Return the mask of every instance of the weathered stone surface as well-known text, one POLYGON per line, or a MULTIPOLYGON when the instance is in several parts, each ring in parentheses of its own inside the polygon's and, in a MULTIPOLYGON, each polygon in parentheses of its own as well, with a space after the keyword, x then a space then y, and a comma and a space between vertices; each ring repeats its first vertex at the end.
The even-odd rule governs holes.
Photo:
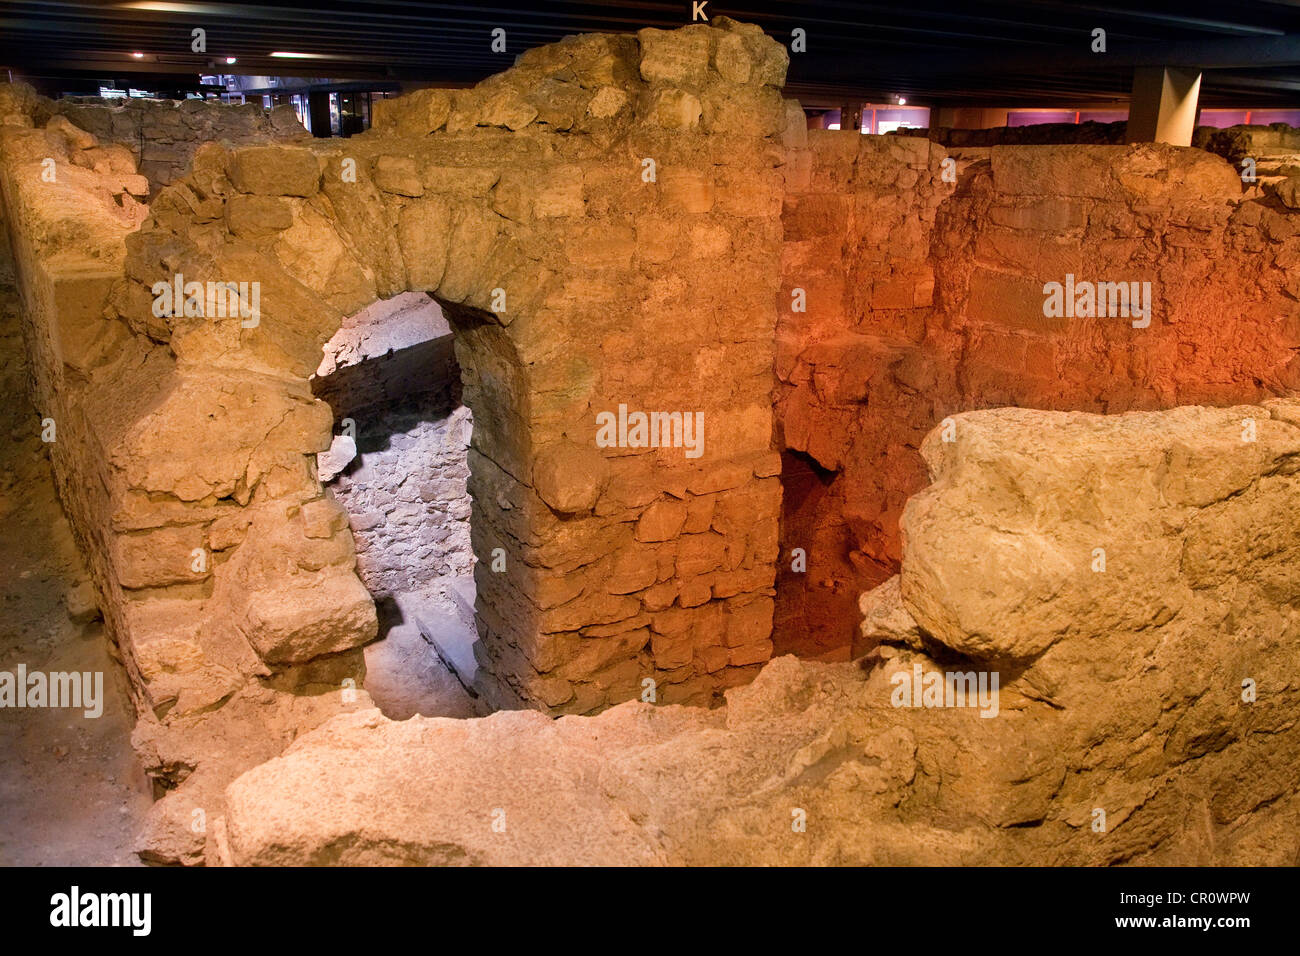
POLYGON ((560 442, 541 451, 533 471, 534 486, 539 496, 554 511, 561 514, 576 514, 592 511, 607 480, 607 470, 603 456, 593 447, 572 442, 560 442))
POLYGON ((702 108, 698 98, 686 91, 673 89, 660 89, 653 94, 651 113, 654 123, 666 129, 687 129, 699 124, 702 108))
POLYGON ((396 132, 401 135, 426 136, 441 129, 446 122, 450 111, 450 97, 446 91, 434 89, 416 90, 400 98, 386 98, 373 101, 373 128, 396 132))
MULTIPOLYGON (((135 162, 108 117, 109 133, 47 120, 48 108, 19 93, 0 96, 0 185, 21 272, 37 403, 59 422, 51 457, 145 717, 162 727, 149 772, 173 786, 191 772, 220 790, 232 765, 187 742, 203 726, 218 740, 228 711, 272 677, 292 683, 320 666, 333 693, 375 625, 369 596, 409 558, 392 547, 464 471, 444 474, 437 455, 392 502, 357 496, 351 522, 323 503, 319 455, 332 445, 331 412, 307 384, 334 332, 375 299, 418 290, 436 296, 450 321, 474 428, 467 461, 473 513, 468 545, 419 551, 476 564, 483 698, 493 705, 588 714, 657 686, 661 703, 715 703, 775 653, 789 647, 839 661, 880 644, 987 657, 1034 675, 1026 699, 1055 699, 1053 671, 1089 614, 1143 638, 1199 613, 1196 601, 1235 576, 1234 553, 1267 563, 1254 583, 1266 604, 1290 601, 1291 579, 1267 555, 1291 550, 1284 528, 1263 518, 1197 530, 1210 513, 1253 501, 1249 465, 1190 426, 1166 460, 1142 459, 1160 492, 1150 514, 1186 523, 1178 538, 1129 516, 1074 514, 1070 486, 1151 496, 1125 469, 1053 476, 1036 458, 1066 453, 954 419, 956 445, 994 481, 965 505, 970 525, 956 526, 914 500, 914 559, 855 641, 856 595, 895 570, 906 497, 925 481, 921 437, 964 407, 1049 405, 1111 412, 1159 406, 1251 403, 1296 389, 1297 230, 1280 197, 1243 196, 1234 169, 1213 155, 1164 147, 1006 147, 961 157, 952 183, 946 149, 925 139, 809 132, 778 90, 789 57, 757 28, 719 19, 678 31, 568 40, 524 55, 508 73, 451 96, 431 90, 383 104, 374 131, 345 141, 250 147, 250 111, 226 111, 232 133, 187 153, 206 112, 199 106, 163 111, 139 168, 175 179, 145 208, 135 162), (1128 317, 1045 316, 1040 290, 1065 276, 1152 283, 1152 324, 1136 329, 1128 317), (154 286, 181 273, 188 282, 257 282, 259 316, 156 314, 154 286), (596 439, 602 415, 621 409, 701 414, 703 443, 596 439), (1079 550, 1101 549, 1134 584, 1131 599, 1073 583, 1079 550), (981 501, 1030 482, 1056 495, 1041 516, 1008 512, 980 525, 981 501), (953 570, 954 556, 997 560, 992 598, 953 570), (1191 598, 1161 579, 1177 546, 1191 598), (1084 540, 1098 528, 1131 540, 1126 549, 1084 540), (358 562, 357 548, 373 544, 393 561, 358 562), (40 180, 40 159, 55 159, 58 182, 40 180), (1027 465, 998 457, 1014 445, 1027 465)), ((1059 761, 1033 757, 1023 789, 981 790, 973 773, 955 785, 985 826, 1033 822, 1056 792, 1059 761)), ((1016 788, 1008 757, 1038 740, 988 737, 982 770, 1016 788)), ((1281 477, 1289 452, 1273 452, 1287 408, 1270 405, 1254 445, 1281 477)), ((289 694, 268 705, 269 725, 299 727, 289 694)), ((892 723, 872 760, 900 745, 892 723)), ((160 857, 194 858, 160 836, 160 857)), ((946 449, 925 449, 945 475, 946 449)))
POLYGON ((237 783, 230 792, 231 811, 227 821, 227 845, 236 860, 269 864, 309 860, 313 864, 364 865, 502 865, 526 860, 536 864, 573 865, 595 858, 621 859, 629 863, 652 864, 666 861, 664 855, 640 828, 595 788, 568 788, 569 769, 556 761, 557 754, 533 745, 539 734, 555 739, 569 766, 581 760, 595 774, 601 763, 594 751, 562 741, 548 718, 529 712, 506 713, 493 722, 414 719, 394 725, 372 711, 348 718, 347 725, 333 724, 326 732, 342 772, 312 785, 328 806, 331 795, 339 800, 329 818, 303 826, 301 805, 267 803, 264 781, 318 773, 313 755, 305 762, 292 752, 237 783), (443 780, 442 799, 432 804, 418 787, 391 789, 391 776, 367 774, 366 764, 443 780), (564 830, 577 817, 586 817, 591 825, 573 833, 573 839, 540 841, 539 834, 564 830), (384 849, 359 835, 366 829, 393 837, 384 849), (353 834, 330 847, 316 835, 327 831, 353 834), (369 813, 382 804, 385 820, 365 822, 350 809, 369 813), (489 753, 506 758, 486 773, 482 756, 489 753), (444 749, 436 745, 450 734, 459 746, 444 749), (422 752, 432 759, 421 767, 409 758, 422 752), (372 782, 366 792, 355 790, 354 784, 368 778, 372 782), (520 785, 532 795, 526 802, 518 800, 520 785), (356 733, 369 742, 358 748, 356 733))
POLYGON ((810 129, 806 148, 789 151, 783 215, 786 242, 776 360, 776 404, 787 486, 825 488, 814 495, 787 495, 781 533, 783 554, 803 549, 806 572, 778 564, 777 649, 821 656, 846 653, 855 640, 853 596, 896 571, 900 546, 898 526, 904 503, 926 480, 919 439, 948 415, 966 409, 1011 405, 1112 413, 1185 404, 1233 405, 1300 388, 1300 364, 1290 359, 1297 328, 1266 318, 1288 313, 1299 288, 1284 248, 1292 229, 1278 201, 1245 192, 1232 166, 1201 150, 1149 145, 1080 146, 1008 145, 969 155, 917 137, 873 137, 810 129), (1045 315, 1045 284, 1068 281, 1136 283, 1150 294, 1150 324, 1134 329, 1134 316, 1045 315), (1175 261, 1146 254, 1152 247, 1176 250, 1175 261))
POLYGON ((374 711, 336 718, 230 786, 222 863, 788 864, 1037 865, 1287 863, 1298 853, 1295 751, 1300 745, 1287 644, 1297 635, 1285 609, 1299 539, 1288 520, 1300 487, 1294 466, 1300 441, 1291 402, 1272 407, 1190 408, 1109 417, 1006 409, 960 415, 955 444, 932 432, 925 447, 937 480, 908 506, 902 596, 894 583, 863 595, 864 628, 886 644, 859 664, 812 664, 785 657, 770 662, 751 684, 728 691, 725 711, 626 702, 593 718, 544 719, 508 713, 467 721, 386 721, 374 711), (915 673, 1001 672, 1000 688, 980 704, 957 706, 956 690, 940 691, 939 706, 900 706, 899 690, 915 673), (1104 571, 1030 563, 1012 539, 1034 538, 1064 553, 1093 539, 1113 542, 1104 571), (1155 591, 1179 603, 1177 615, 1123 608, 1123 595, 1155 591), (1023 655, 1040 623, 1071 619, 1026 667, 1023 655), (1206 577, 1215 555, 1237 555, 1229 575, 1206 577), (451 789, 430 768, 470 766, 451 789), (1242 417, 1257 422, 1257 442, 1240 441, 1242 417), (1242 675, 1254 681, 1260 696, 1243 701, 1242 675), (1159 466, 1177 460, 1204 463, 1205 469, 1159 466), (583 831, 578 842, 553 839, 575 827, 583 831), (410 782, 396 799, 386 780, 410 782), (599 767, 600 787, 582 785, 599 767), (1187 552, 1207 558, 1189 568, 1187 552))
POLYGON ((710 29, 697 26, 671 31, 648 28, 638 31, 637 37, 641 46, 640 72, 643 79, 652 82, 660 81, 697 88, 703 85, 709 70, 710 29))
MULTIPOLYGON (((1265 409, 1243 406, 1225 409, 1180 408, 1166 413, 1129 413, 1113 417, 1008 409, 956 416, 955 442, 928 439, 923 449, 935 483, 911 499, 903 516, 908 558, 901 580, 903 600, 923 630, 952 649, 977 660, 1024 661, 1038 658, 1057 642, 1080 635, 1141 630, 1188 613, 1196 595, 1188 589, 1221 583, 1228 576, 1208 570, 1244 545, 1242 520, 1251 523, 1253 535, 1285 551, 1291 547, 1279 513, 1270 520, 1266 502, 1281 503, 1292 457, 1300 451, 1300 430, 1270 418, 1265 409), (1254 440, 1242 441, 1247 419, 1254 422, 1254 440), (977 579, 961 569, 984 567, 977 579), (1233 507, 1223 503, 1246 495, 1233 507)), ((1292 585, 1273 577, 1274 599, 1286 600, 1292 585)))
POLYGON ((416 197, 423 195, 424 189, 415 161, 409 157, 399 156, 381 156, 376 161, 374 171, 374 182, 381 191, 403 196, 416 197))
POLYGON ((293 224, 293 210, 282 199, 275 197, 248 195, 231 196, 226 206, 227 221, 232 234, 243 236, 264 236, 290 228, 293 224))
POLYGON ((158 194, 163 187, 180 179, 190 169, 203 145, 302 141, 309 136, 289 105, 274 108, 269 114, 255 104, 233 105, 198 100, 176 101, 133 98, 124 101, 82 97, 64 97, 48 105, 56 115, 50 121, 69 121, 81 139, 92 134, 102 142, 83 153, 96 170, 111 155, 113 172, 135 173, 137 163, 148 187, 135 195, 158 194))
POLYGON ((1273 194, 1289 209, 1300 209, 1300 177, 1292 176, 1275 184, 1272 188, 1273 194))
POLYGON ((272 664, 304 663, 316 657, 356 647, 374 639, 378 632, 374 601, 351 570, 320 573, 302 581, 276 580, 271 587, 249 592, 244 599, 240 621, 254 648, 263 659, 272 664))
POLYGON ((640 541, 654 542, 671 540, 677 537, 682 531, 687 519, 688 507, 685 502, 669 498, 656 501, 641 514, 636 527, 636 538, 640 541))
POLYGON ((265 196, 289 196, 310 197, 319 189, 320 171, 314 152, 304 148, 271 146, 253 146, 239 150, 232 154, 229 172, 232 183, 241 192, 265 196))

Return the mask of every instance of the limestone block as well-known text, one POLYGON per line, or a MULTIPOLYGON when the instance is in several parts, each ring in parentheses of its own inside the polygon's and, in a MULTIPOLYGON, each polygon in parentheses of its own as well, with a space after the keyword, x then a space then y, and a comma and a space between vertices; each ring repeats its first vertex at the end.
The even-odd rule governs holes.
POLYGON ((447 193, 457 197, 466 198, 486 195, 500 178, 499 170, 477 166, 455 166, 431 165, 424 167, 421 173, 422 182, 426 189, 432 192, 447 193))
POLYGON ((649 82, 663 81, 669 84, 700 88, 708 78, 710 46, 710 28, 700 25, 669 31, 647 28, 638 31, 637 36, 641 48, 640 69, 641 78, 649 82))
POLYGON ((597 119, 606 119, 613 118, 630 104, 630 98, 624 90, 611 86, 602 86, 595 94, 587 104, 587 115, 597 119))
MULTIPOLYGON (((752 65, 749 82, 780 89, 784 85, 789 62, 789 54, 785 46, 767 35, 757 24, 739 22, 727 16, 714 16, 710 23, 715 29, 727 31, 743 40, 752 65)), ((726 38, 720 36, 717 48, 721 49, 726 38)), ((732 64, 728 67, 734 70, 736 65, 732 64)))
POLYGON ((577 84, 548 78, 524 92, 528 102, 537 110, 536 121, 558 130, 569 130, 582 118, 592 97, 590 93, 577 84))
POLYGON ((75 125, 67 118, 61 115, 55 115, 47 122, 46 129, 63 136, 71 148, 77 150, 84 150, 89 149, 97 145, 97 140, 95 136, 75 125))
POLYGON ((649 110, 649 117, 654 124, 666 129, 681 130, 692 128, 699 123, 702 111, 700 100, 693 94, 687 91, 673 88, 662 88, 652 92, 649 110))
POLYGON ((686 522, 687 508, 686 502, 670 498, 664 498, 651 504, 642 514, 637 523, 635 533, 637 541, 653 542, 670 540, 678 536, 686 522))
POLYGON ((677 575, 685 582, 717 569, 722 564, 725 548, 725 539, 720 534, 706 533, 686 535, 679 540, 676 564, 677 575))
POLYGON ((584 185, 581 167, 575 165, 559 168, 544 179, 533 201, 533 213, 540 219, 582 216, 585 210, 585 205, 583 193, 584 185))
POLYGON ((784 122, 781 142, 787 151, 796 150, 802 150, 807 146, 808 134, 807 117, 798 101, 792 98, 785 98, 784 103, 784 122))
POLYGON ((225 206, 226 221, 230 231, 236 235, 256 237, 270 235, 290 228, 293 224, 293 208, 284 200, 277 197, 253 195, 237 195, 229 197, 225 206))
POLYGON ((274 580, 269 587, 248 592, 243 600, 239 620, 241 629, 262 659, 271 664, 294 664, 359 646, 375 639, 378 627, 374 602, 354 573, 348 569, 331 569, 318 574, 274 580))
POLYGON ((712 178, 704 173, 686 168, 674 166, 660 169, 656 177, 664 206, 690 214, 706 213, 712 209, 715 196, 715 187, 712 178))
MULTIPOLYGON (((540 732, 553 737, 556 732, 542 729, 549 719, 536 713, 516 712, 491 726, 474 726, 467 737, 459 733, 460 757, 442 758, 421 770, 403 769, 402 776, 430 774, 451 782, 440 801, 406 800, 400 790, 385 797, 385 831, 391 826, 406 834, 381 851, 367 841, 337 840, 329 850, 319 849, 325 834, 372 827, 380 790, 373 790, 375 800, 360 798, 352 786, 367 773, 364 764, 347 756, 352 747, 345 736, 337 736, 340 773, 314 785, 323 806, 333 806, 333 813, 306 820, 290 800, 273 810, 266 806, 266 782, 297 780, 300 773, 316 774, 311 754, 305 762, 291 753, 263 769, 269 776, 249 776, 228 793, 229 847, 234 860, 267 862, 309 859, 315 863, 357 865, 392 863, 422 864, 531 862, 561 865, 595 857, 647 863, 664 861, 664 855, 614 802, 594 788, 557 794, 550 783, 555 780, 555 757, 533 760, 521 744, 540 732), (495 789, 489 804, 507 807, 507 825, 503 833, 481 825, 482 838, 466 844, 461 836, 482 813, 472 807, 487 806, 464 789, 472 779, 495 789), (505 753, 514 770, 494 784, 473 772, 488 753, 505 753), (579 816, 591 824, 576 831, 574 840, 551 841, 549 851, 528 836, 539 829, 561 833, 579 816), (530 789, 536 799, 523 802, 507 794, 506 786, 530 789), (354 811, 364 805, 371 820, 364 825, 354 811)), ((368 761, 371 768, 380 754, 406 754, 406 747, 394 749, 377 743, 388 724, 376 711, 345 718, 335 732, 349 733, 348 727, 372 737, 376 746, 368 761)), ((410 724, 412 746, 431 733, 432 727, 410 724)), ((589 760, 584 747, 562 745, 578 759, 589 760)), ((591 760, 593 774, 600 762, 591 760)))
POLYGON ((377 129, 392 130, 402 135, 417 136, 426 136, 442 128, 448 119, 450 108, 450 97, 446 91, 434 89, 421 89, 399 97, 379 99, 373 103, 374 114, 372 126, 377 129))
POLYGON ((347 435, 335 435, 329 449, 325 452, 319 453, 317 457, 317 472, 321 482, 328 482, 343 470, 352 461, 356 458, 357 452, 355 439, 347 435))
POLYGON ((95 171, 103 173, 107 172, 129 175, 136 173, 136 164, 135 159, 131 151, 121 144, 113 143, 108 143, 85 150, 85 156, 95 171))
POLYGON ((1292 176, 1279 182, 1266 187, 1289 209, 1300 209, 1300 176, 1292 176))
POLYGON ((78 369, 87 368, 95 359, 98 353, 97 345, 109 331, 106 327, 112 324, 103 317, 116 272, 105 269, 103 262, 75 257, 47 263, 44 270, 53 288, 55 313, 52 318, 56 359, 78 369))
POLYGON ((725 642, 729 648, 745 647, 761 643, 770 637, 774 604, 772 598, 762 596, 752 599, 739 599, 727 603, 725 642))
POLYGON ((317 159, 313 152, 305 148, 282 146, 254 146, 240 148, 230 154, 229 173, 231 181, 240 192, 266 196, 289 196, 310 197, 319 190, 321 175, 317 159))
POLYGON ((383 155, 375 160, 373 175, 375 185, 382 191, 400 196, 417 197, 424 195, 424 187, 415 160, 405 156, 383 155))
MULTIPOLYGON (((979 660, 1030 659, 1065 638, 1094 632, 1118 633, 1178 614, 1192 597, 1181 574, 1196 574, 1197 559, 1182 573, 1184 542, 1169 534, 1165 507, 1204 507, 1230 498, 1300 444, 1300 431, 1270 426, 1259 442, 1242 442, 1240 421, 1250 410, 1189 408, 1166 413, 1130 413, 1111 417, 1004 409, 958 418, 955 443, 928 442, 923 448, 937 482, 908 503, 903 519, 909 554, 901 584, 904 603, 923 629, 950 647, 979 660), (1204 463, 1205 473, 1176 468, 1167 491, 1151 480, 1171 452, 1189 464, 1204 463), (999 515, 995 525, 974 519, 968 507, 954 505, 962 496, 999 515), (1071 442, 1089 453, 1066 459, 1046 449, 1059 442, 1071 442), (978 582, 956 578, 952 569, 963 564, 984 568, 978 582), (1017 506, 1014 489, 1033 487, 1034 495, 1017 506), (1046 505, 1068 485, 1070 504, 1046 505), (1098 547, 1105 555, 1105 572, 1095 571, 1098 547), (936 547, 947 554, 942 571, 936 561, 936 547)), ((1220 541, 1232 538, 1226 522, 1216 531, 1220 541)))
POLYGON ((201 580, 211 574, 210 561, 204 550, 204 529, 200 524, 175 527, 165 527, 146 532, 115 536, 112 542, 113 563, 119 583, 124 588, 135 589, 165 586, 171 584, 201 580), (199 565, 203 570, 194 570, 199 565))
POLYGON ((336 501, 328 498, 321 498, 303 505, 300 512, 303 525, 303 533, 309 538, 328 539, 348 526, 348 515, 336 501))
POLYGON ((533 483, 538 495, 553 512, 569 515, 591 512, 608 480, 608 472, 604 458, 593 446, 567 441, 543 447, 533 468, 533 483))
POLYGON ((739 35, 733 33, 718 38, 714 55, 714 65, 720 75, 730 82, 743 84, 749 80, 752 69, 752 61, 744 41, 739 35))
POLYGON ((506 170, 493 189, 491 196, 492 209, 506 218, 518 222, 528 222, 532 217, 532 208, 537 172, 532 170, 506 170))
POLYGON ((492 288, 498 288, 504 277, 495 271, 492 253, 500 233, 501 218, 492 213, 474 208, 462 208, 453 218, 449 250, 455 250, 455 255, 448 254, 448 266, 444 273, 438 290, 441 296, 453 302, 463 302, 474 293, 484 296, 484 306, 489 304, 487 298, 492 288))
POLYGON ((500 83, 496 89, 489 92, 481 104, 478 115, 478 124, 483 125, 504 127, 513 131, 522 129, 538 117, 538 108, 519 90, 510 84, 500 83))
POLYGON ((574 262, 593 269, 629 269, 635 252, 635 232, 632 226, 611 226, 587 226, 569 241, 569 252, 574 262))

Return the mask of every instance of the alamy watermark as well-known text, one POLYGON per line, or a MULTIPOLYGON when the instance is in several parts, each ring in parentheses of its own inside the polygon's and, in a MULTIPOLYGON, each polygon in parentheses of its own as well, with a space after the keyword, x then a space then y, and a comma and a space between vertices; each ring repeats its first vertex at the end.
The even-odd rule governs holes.
POLYGON ((254 328, 260 324, 260 282, 196 282, 185 282, 182 274, 177 273, 170 282, 163 280, 154 283, 151 289, 154 299, 152 310, 154 317, 225 318, 239 318, 243 328, 254 328))
POLYGON ((57 928, 108 927, 130 928, 134 936, 141 937, 151 935, 151 894, 147 892, 98 893, 83 892, 74 884, 67 893, 56 893, 51 898, 50 925, 57 928))
POLYGON ((1076 281, 1074 274, 1067 274, 1064 283, 1050 281, 1043 285, 1044 302, 1043 315, 1048 318, 1073 317, 1115 317, 1134 318, 1132 328, 1146 328, 1150 326, 1152 310, 1152 290, 1150 281, 1109 282, 1076 281))
POLYGON ((936 708, 943 707, 967 707, 980 709, 980 718, 997 717, 999 710, 999 673, 983 671, 952 672, 924 671, 920 663, 915 663, 910 674, 905 671, 895 672, 889 680, 895 687, 890 700, 892 706, 936 708))
POLYGON ((603 448, 615 447, 636 448, 661 447, 684 448, 686 458, 699 458, 703 453, 703 412, 652 412, 634 411, 629 413, 625 404, 619 404, 617 413, 606 411, 596 414, 597 431, 596 446, 603 448))
POLYGON ((25 664, 19 664, 15 672, 0 671, 0 708, 82 708, 85 718, 99 718, 103 712, 103 672, 28 672, 25 664))

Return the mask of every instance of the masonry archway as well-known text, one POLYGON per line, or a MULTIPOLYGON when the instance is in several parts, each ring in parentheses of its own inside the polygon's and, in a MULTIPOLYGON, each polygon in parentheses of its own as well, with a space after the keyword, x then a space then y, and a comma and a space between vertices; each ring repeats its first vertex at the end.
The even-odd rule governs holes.
POLYGON ((350 315, 376 301, 411 292, 435 296, 452 326, 474 428, 468 457, 480 694, 489 705, 585 714, 633 696, 662 703, 713 704, 770 658, 780 461, 772 446, 772 358, 780 242, 781 138, 792 114, 780 96, 786 53, 757 29, 721 20, 718 25, 630 37, 580 37, 528 54, 510 71, 466 92, 422 91, 385 103, 371 132, 340 142, 198 150, 189 174, 159 194, 142 229, 127 236, 124 279, 112 298, 115 315, 151 350, 115 448, 105 508, 169 506, 168 519, 103 542, 129 665, 148 696, 158 669, 146 658, 164 637, 194 646, 194 670, 165 670, 166 724, 272 681, 325 693, 359 677, 360 650, 379 630, 374 603, 356 573, 355 543, 345 510, 325 494, 313 463, 333 442, 333 413, 310 389, 324 346, 350 315), (152 289, 177 277, 204 288, 257 290, 242 314, 156 314, 152 289), (694 416, 705 423, 700 454, 629 429, 601 443, 601 420, 621 416, 694 416), (158 462, 202 434, 203 461, 158 462), (212 555, 202 571, 183 571, 195 550, 212 555), (139 554, 150 555, 144 572, 128 569, 139 554))
POLYGON ((335 432, 330 450, 317 456, 317 472, 326 494, 346 511, 356 545, 358 575, 376 603, 380 639, 365 647, 367 691, 386 716, 399 720, 413 715, 463 717, 481 714, 475 690, 474 560, 470 537, 471 499, 466 485, 473 413, 462 403, 461 372, 454 356, 453 334, 439 307, 428 295, 407 293, 377 302, 350 317, 325 346, 325 355, 312 380, 313 394, 331 407, 335 432))

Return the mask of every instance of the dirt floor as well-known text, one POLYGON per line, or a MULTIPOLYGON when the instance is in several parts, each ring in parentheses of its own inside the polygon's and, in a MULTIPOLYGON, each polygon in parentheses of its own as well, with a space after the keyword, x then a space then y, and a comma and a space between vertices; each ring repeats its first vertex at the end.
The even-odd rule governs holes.
POLYGON ((14 673, 22 663, 29 672, 73 671, 103 674, 103 714, 90 719, 79 709, 0 707, 0 865, 139 865, 133 841, 151 801, 148 784, 129 742, 134 716, 122 667, 112 658, 99 620, 94 620, 87 573, 56 496, 39 417, 28 402, 25 363, 8 250, 0 245, 0 609, 0 670, 14 673))

